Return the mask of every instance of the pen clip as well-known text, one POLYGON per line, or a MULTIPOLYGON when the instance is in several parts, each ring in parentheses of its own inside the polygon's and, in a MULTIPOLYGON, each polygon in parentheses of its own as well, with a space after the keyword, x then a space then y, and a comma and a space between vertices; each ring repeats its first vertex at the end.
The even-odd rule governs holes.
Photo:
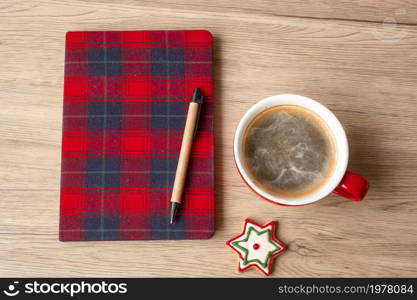
POLYGON ((194 130, 193 137, 193 141, 196 137, 200 121, 201 112, 202 108, 202 104, 199 104, 198 109, 196 123, 194 130))
POLYGON ((195 88, 193 92, 192 98, 191 102, 199 104, 198 105, 198 109, 196 123, 194 130, 193 136, 193 140, 195 139, 199 125, 200 118, 202 106, 204 98, 202 94, 201 95, 201 91, 199 88, 195 88))

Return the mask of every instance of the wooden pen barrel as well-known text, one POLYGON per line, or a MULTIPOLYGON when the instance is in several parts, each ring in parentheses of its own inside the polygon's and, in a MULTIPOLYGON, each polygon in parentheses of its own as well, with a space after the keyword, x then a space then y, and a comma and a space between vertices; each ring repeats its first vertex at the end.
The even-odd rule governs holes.
POLYGON ((187 172, 193 141, 194 132, 197 125, 197 120, 199 112, 199 103, 191 102, 189 106, 184 132, 182 140, 180 153, 176 171, 175 179, 172 192, 171 198, 171 202, 181 203, 187 172))

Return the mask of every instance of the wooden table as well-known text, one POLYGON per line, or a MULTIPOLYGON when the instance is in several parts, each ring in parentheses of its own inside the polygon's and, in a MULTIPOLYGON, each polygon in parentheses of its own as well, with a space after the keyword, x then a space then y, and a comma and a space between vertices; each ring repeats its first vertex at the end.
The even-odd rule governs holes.
POLYGON ((276 260, 273 276, 281 277, 368 276, 417 276, 417 121, 417 3, 405 0, 307 1, 301 0, 265 1, 177 0, 137 1, 125 0, 100 2, 84 0, 50 1, 37 0, 29 1, 2 0, 0 11, 0 276, 139 276, 222 276, 262 276, 255 270, 237 273, 237 256, 225 245, 225 241, 240 232, 244 218, 249 217, 258 222, 279 221, 278 236, 290 249, 276 260), (63 243, 58 241, 58 224, 64 42, 65 32, 71 30, 112 30, 179 29, 209 29, 215 37, 215 58, 217 230, 212 240, 190 241, 75 242, 63 243), (240 179, 232 160, 232 138, 239 119, 250 106, 266 96, 287 92, 305 95, 318 100, 333 110, 346 128, 351 148, 349 168, 367 177, 372 185, 366 201, 356 203, 333 196, 304 207, 280 207, 262 200, 248 189, 240 179))

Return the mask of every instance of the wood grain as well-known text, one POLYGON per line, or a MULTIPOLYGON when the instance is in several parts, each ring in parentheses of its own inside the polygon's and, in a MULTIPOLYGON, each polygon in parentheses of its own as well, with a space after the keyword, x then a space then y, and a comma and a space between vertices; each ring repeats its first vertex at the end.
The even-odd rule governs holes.
POLYGON ((242 1, 128 1, 23 1, 5 0, 0 5, 0 250, 0 276, 170 276, 246 276, 260 276, 256 270, 238 274, 236 254, 224 246, 225 241, 240 232, 244 217, 249 217, 258 222, 279 221, 278 238, 290 247, 288 251, 277 259, 273 276, 283 277, 370 276, 417 276, 417 139, 416 135, 417 53, 416 3, 412 1, 325 1, 242 1), (112 30, 179 29, 209 29, 215 37, 215 102, 217 217, 217 232, 210 241, 155 241, 62 243, 58 241, 58 224, 64 35, 67 30, 112 30), (367 177, 372 185, 366 201, 355 203, 332 196, 311 205, 296 208, 275 206, 254 195, 239 178, 232 159, 232 138, 239 119, 250 106, 264 97, 287 92, 305 95, 318 100, 335 112, 347 130, 351 148, 349 168, 367 177), (387 17, 396 19, 399 24, 380 24, 387 17), (395 14, 395 9, 404 9, 406 14, 395 14))

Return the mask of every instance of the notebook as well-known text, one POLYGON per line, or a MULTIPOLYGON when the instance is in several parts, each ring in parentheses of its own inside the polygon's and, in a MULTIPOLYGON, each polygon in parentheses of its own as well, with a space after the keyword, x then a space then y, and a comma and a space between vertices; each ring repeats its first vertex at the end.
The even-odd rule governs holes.
POLYGON ((206 30, 185 30, 181 31, 130 31, 68 32, 66 36, 63 118, 59 240, 64 241, 192 239, 208 239, 214 234, 214 214, 215 210, 213 160, 212 36, 206 30), (205 96, 197 135, 193 147, 183 201, 177 220, 173 225, 169 224, 170 197, 176 169, 188 105, 193 91, 198 86, 205 96))

